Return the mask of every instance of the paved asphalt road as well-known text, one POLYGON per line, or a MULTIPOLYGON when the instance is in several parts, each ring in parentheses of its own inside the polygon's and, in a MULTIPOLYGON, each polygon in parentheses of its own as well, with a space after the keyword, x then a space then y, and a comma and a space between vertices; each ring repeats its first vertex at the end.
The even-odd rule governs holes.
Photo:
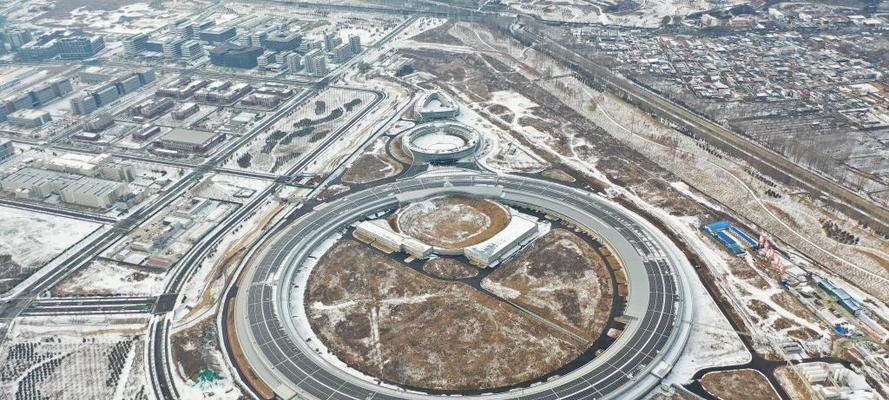
POLYGON ((495 197, 504 201, 534 208, 542 208, 578 222, 603 235, 603 240, 615 249, 628 273, 630 293, 624 314, 629 321, 623 335, 598 358, 563 377, 522 390, 492 395, 487 399, 546 399, 633 398, 648 392, 668 370, 681 353, 688 336, 692 304, 685 301, 687 261, 678 249, 644 220, 594 195, 553 183, 526 178, 449 171, 441 175, 406 179, 346 196, 327 204, 292 224, 270 241, 245 272, 244 282, 236 297, 236 327, 240 343, 255 372, 283 398, 299 397, 314 399, 421 399, 427 396, 379 386, 344 372, 318 356, 301 335, 292 315, 300 311, 288 309, 293 280, 306 256, 325 238, 364 215, 395 207, 400 200, 446 192, 460 191, 495 197))

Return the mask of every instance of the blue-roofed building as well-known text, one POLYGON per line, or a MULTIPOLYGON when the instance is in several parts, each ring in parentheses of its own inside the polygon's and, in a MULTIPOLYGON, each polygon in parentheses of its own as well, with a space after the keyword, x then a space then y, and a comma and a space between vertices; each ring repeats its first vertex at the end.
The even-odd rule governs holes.
POLYGON ((759 248, 759 243, 749 235, 727 221, 718 221, 708 224, 702 226, 702 229, 709 234, 733 254, 739 256, 746 255, 746 249, 750 248, 755 249, 759 248))
POLYGON ((830 280, 825 278, 818 281, 818 285, 833 297, 848 311, 854 315, 858 315, 865 308, 844 289, 836 285, 830 280))

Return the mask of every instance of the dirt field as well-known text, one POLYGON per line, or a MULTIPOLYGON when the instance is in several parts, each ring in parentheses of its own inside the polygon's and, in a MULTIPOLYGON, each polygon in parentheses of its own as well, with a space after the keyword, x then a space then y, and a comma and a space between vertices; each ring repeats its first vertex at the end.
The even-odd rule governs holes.
POLYGON ((744 370, 713 372, 709 373, 703 376, 701 383, 705 390, 723 400, 761 400, 778 399, 777 395, 770 384, 762 374, 754 370, 746 369, 744 370))
POLYGON ((572 232, 562 229, 554 229, 536 241, 516 258, 505 263, 483 281, 482 285, 494 293, 517 303, 591 341, 600 335, 608 319, 613 295, 610 279, 604 260, 584 239, 572 232))
POLYGON ((574 177, 562 170, 558 169, 548 169, 540 174, 548 178, 560 181, 565 182, 571 183, 577 181, 574 177))
POLYGON ((454 24, 451 20, 437 27, 424 31, 421 33, 412 37, 412 40, 420 42, 441 43, 450 44, 458 42, 460 41, 448 32, 454 24))
POLYGON ((381 138, 376 141, 362 154, 358 157, 348 170, 346 170, 342 177, 342 181, 348 183, 360 184, 372 182, 396 175, 401 172, 403 168, 401 164, 386 154, 385 150, 387 143, 386 138, 381 138))
POLYGON ((217 365, 216 359, 205 350, 208 346, 214 346, 218 341, 216 325, 214 318, 208 318, 185 331, 173 335, 171 339, 171 348, 173 357, 179 369, 183 374, 191 379, 195 379, 199 371, 206 368, 216 371, 220 371, 225 366, 221 365, 217 365))
POLYGON ((540 377, 575 358, 585 350, 568 336, 509 306, 462 283, 444 281, 428 277, 356 241, 342 240, 322 256, 309 279, 305 306, 312 327, 323 343, 340 359, 359 370, 388 382, 418 388, 441 390, 481 390, 506 386, 540 377))
POLYGON ((411 204, 399 211, 396 224, 400 231, 433 246, 450 249, 457 249, 476 244, 488 239, 508 225, 510 218, 508 210, 503 206, 491 201, 463 196, 448 196, 434 198, 424 201, 411 204))
POLYGON ((444 279, 461 279, 470 278, 478 275, 478 271, 460 259, 452 258, 435 258, 424 263, 423 270, 428 273, 444 279))

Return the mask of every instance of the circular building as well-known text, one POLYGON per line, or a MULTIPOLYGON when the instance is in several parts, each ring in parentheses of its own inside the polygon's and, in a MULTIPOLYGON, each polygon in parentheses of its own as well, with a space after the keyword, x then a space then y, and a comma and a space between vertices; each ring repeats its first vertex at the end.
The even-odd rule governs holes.
POLYGON ((453 118, 457 116, 459 112, 459 107, 457 103, 446 94, 440 91, 430 91, 422 94, 417 100, 414 106, 415 113, 420 120, 429 121, 438 119, 453 118))
POLYGON ((480 135, 471 128, 460 123, 447 121, 438 121, 419 125, 406 132, 402 142, 403 150, 414 157, 415 162, 455 162, 474 155, 480 145, 480 135))
MULTIPOLYGON (((468 171, 445 169, 378 186, 336 199, 292 222, 267 240, 246 263, 234 304, 234 328, 239 346, 251 371, 280 398, 339 399, 435 400, 455 395, 474 400, 579 399, 634 399, 646 396, 670 370, 683 351, 690 332, 693 307, 688 287, 690 265, 684 255, 664 234, 643 218, 607 199, 591 193, 546 181, 517 176, 484 174, 468 171), (619 311, 627 317, 621 333, 606 349, 589 360, 581 360, 569 370, 537 382, 502 391, 488 390, 467 393, 456 390, 435 391, 381 382, 332 357, 320 345, 308 320, 306 289, 319 259, 326 256, 325 244, 334 235, 369 215, 377 215, 404 205, 448 195, 458 195, 491 200, 571 221, 582 231, 594 232, 625 271, 625 301, 619 311)), ((375 323, 377 313, 369 313, 364 320, 367 324, 334 324, 343 340, 359 340, 348 335, 364 330, 386 334, 404 333, 375 323)), ((322 295, 367 288, 347 279, 330 282, 318 292, 322 295)), ((407 304, 418 296, 403 297, 399 304, 407 304)), ((387 286, 398 292, 407 290, 408 286, 387 286)), ((390 273, 392 268, 378 268, 381 275, 390 273)), ((385 255, 376 254, 382 262, 392 260, 385 255)), ((347 260, 341 265, 365 265, 347 260)), ((340 276, 349 277, 353 270, 347 269, 340 276)), ((353 250, 341 254, 355 257, 353 250)), ((334 297, 331 304, 343 305, 334 297)), ((327 258, 339 259, 336 253, 327 258)))

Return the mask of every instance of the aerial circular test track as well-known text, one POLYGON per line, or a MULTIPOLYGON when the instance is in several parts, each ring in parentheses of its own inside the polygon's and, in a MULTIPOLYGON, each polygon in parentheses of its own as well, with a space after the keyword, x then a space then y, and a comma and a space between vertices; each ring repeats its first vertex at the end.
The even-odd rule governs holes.
POLYGON ((330 237, 356 221, 410 202, 446 194, 465 194, 488 198, 554 215, 596 234, 610 247, 625 269, 629 289, 623 314, 626 324, 623 333, 596 358, 568 373, 532 385, 503 392, 459 396, 465 399, 505 400, 558 399, 631 399, 644 396, 662 380, 682 353, 689 336, 693 308, 688 289, 690 266, 686 257, 666 236, 643 218, 596 194, 552 182, 519 176, 490 174, 458 169, 444 169, 378 186, 338 198, 318 206, 271 237, 258 249, 245 267, 235 301, 234 324, 239 344, 252 372, 274 391, 279 398, 363 400, 369 399, 406 400, 438 399, 448 396, 407 390, 391 385, 381 385, 331 361, 330 357, 318 353, 291 313, 292 298, 303 289, 292 284, 295 274, 304 273, 306 261, 330 237))

